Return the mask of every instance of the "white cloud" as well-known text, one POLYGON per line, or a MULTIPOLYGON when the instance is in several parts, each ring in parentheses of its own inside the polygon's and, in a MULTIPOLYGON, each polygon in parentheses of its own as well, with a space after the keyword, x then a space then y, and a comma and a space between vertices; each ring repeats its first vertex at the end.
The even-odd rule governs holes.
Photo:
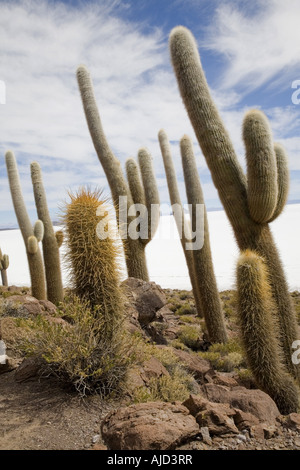
POLYGON ((225 74, 223 78, 223 88, 231 88, 239 84, 246 92, 257 88, 272 79, 277 84, 290 84, 290 77, 294 79, 298 78, 296 73, 300 64, 300 31, 299 26, 300 4, 298 0, 261 0, 256 3, 260 6, 254 14, 249 15, 247 9, 241 9, 241 3, 229 2, 222 4, 217 8, 214 20, 208 27, 208 37, 205 42, 205 46, 223 55, 228 60, 225 74))
MULTIPOLYGON (((178 140, 184 132, 192 131, 177 91, 177 86, 169 64, 167 44, 162 42, 162 33, 156 28, 148 35, 143 34, 138 24, 129 24, 116 16, 114 7, 127 7, 123 2, 110 2, 105 0, 91 4, 83 4, 82 10, 54 2, 28 0, 18 3, 5 1, 0 3, 0 60, 3 65, 1 78, 5 81, 7 88, 7 104, 0 107, 0 124, 2 137, 0 148, 2 156, 8 148, 14 148, 18 162, 27 166, 32 159, 40 161, 45 177, 45 182, 50 207, 54 206, 56 199, 64 192, 66 184, 107 183, 94 150, 85 119, 76 80, 76 69, 82 62, 90 69, 101 116, 106 134, 112 148, 123 163, 128 156, 136 156, 139 148, 146 145, 152 153, 155 147, 154 164, 159 174, 162 170, 162 162, 157 142, 157 132, 163 126, 178 140), (70 165, 62 170, 62 161, 70 165), (54 183, 57 191, 51 191, 54 183)), ((30 179, 22 181, 27 200, 31 191, 30 179)))
MULTIPOLYGON (((12 210, 3 156, 6 149, 13 148, 19 163, 24 194, 29 208, 34 208, 29 166, 30 161, 38 159, 42 168, 50 208, 54 210, 59 202, 65 199, 67 189, 86 184, 99 185, 109 194, 105 175, 95 153, 85 119, 76 80, 76 67, 83 62, 90 70, 104 129, 111 147, 123 165, 128 156, 136 157, 140 146, 146 146, 152 153, 162 201, 169 201, 157 134, 164 127, 169 136, 183 200, 185 196, 179 148, 179 141, 183 134, 189 134, 193 140, 200 177, 208 174, 207 168, 181 100, 170 63, 166 32, 154 27, 145 34, 139 24, 122 20, 122 9, 130 7, 126 2, 103 0, 91 3, 83 3, 80 8, 56 2, 29 0, 14 2, 8 0, 0 2, 0 59, 2 66, 0 80, 5 80, 7 105, 0 105, 0 125, 2 138, 0 144, 0 180, 1 210, 12 210)), ((230 59, 224 81, 218 89, 212 91, 242 164, 244 151, 241 135, 241 125, 245 108, 238 107, 240 97, 234 87, 242 82, 248 88, 258 86, 284 69, 293 70, 293 66, 299 63, 299 27, 293 27, 300 5, 292 0, 286 0, 283 7, 277 0, 268 0, 267 6, 248 17, 229 2, 217 7, 217 23, 213 17, 209 37, 211 47, 230 59)), ((290 155, 291 169, 299 169, 298 157, 299 139, 293 135, 299 127, 298 107, 267 109, 276 138, 286 146, 290 155)), ((212 184, 205 181, 205 197, 215 206, 216 192, 212 184)))

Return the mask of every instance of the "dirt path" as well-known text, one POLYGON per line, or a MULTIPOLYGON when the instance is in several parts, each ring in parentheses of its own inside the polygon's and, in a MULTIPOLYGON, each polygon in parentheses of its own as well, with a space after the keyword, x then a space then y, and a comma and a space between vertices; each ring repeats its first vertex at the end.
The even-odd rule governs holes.
POLYGON ((0 375, 0 450, 69 450, 88 449, 93 446, 93 442, 100 433, 100 425, 101 417, 109 411, 109 405, 105 404, 97 397, 82 400, 71 392, 62 390, 54 379, 36 379, 21 383, 17 383, 14 379, 14 371, 0 375))

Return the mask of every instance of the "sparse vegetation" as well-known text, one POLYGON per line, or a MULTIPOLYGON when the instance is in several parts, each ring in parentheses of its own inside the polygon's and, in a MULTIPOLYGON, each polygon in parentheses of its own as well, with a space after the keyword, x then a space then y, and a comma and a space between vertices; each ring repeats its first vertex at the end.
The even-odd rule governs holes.
POLYGON ((225 372, 230 372, 238 368, 242 367, 246 367, 243 350, 240 341, 236 339, 231 339, 225 344, 215 344, 211 345, 208 351, 198 353, 201 357, 209 361, 214 369, 225 372))
POLYGON ((36 331, 29 341, 24 341, 24 350, 28 356, 39 356, 45 361, 44 370, 53 374, 65 382, 70 384, 83 396, 94 392, 104 395, 117 393, 125 377, 129 365, 136 360, 134 338, 127 335, 121 328, 122 324, 116 325, 114 335, 108 339, 107 335, 103 334, 105 330, 104 323, 104 317, 100 314, 95 317, 95 309, 90 308, 88 302, 81 301, 76 297, 72 297, 62 304, 59 313, 59 318, 68 317, 71 323, 50 322, 43 317, 33 318, 30 322, 26 322, 27 328, 36 331))
POLYGON ((199 349, 199 345, 201 336, 201 327, 195 324, 191 325, 182 325, 178 334, 178 338, 183 344, 192 349, 195 350, 199 349))

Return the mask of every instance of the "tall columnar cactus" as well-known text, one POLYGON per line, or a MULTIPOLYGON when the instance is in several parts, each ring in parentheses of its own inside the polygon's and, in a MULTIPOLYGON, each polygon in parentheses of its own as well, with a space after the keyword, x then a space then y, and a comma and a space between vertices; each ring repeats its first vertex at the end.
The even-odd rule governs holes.
POLYGON ((286 366, 291 373, 299 377, 299 368, 292 363, 292 342, 298 338, 296 318, 282 265, 268 223, 280 214, 284 206, 288 184, 286 159, 282 148, 275 144, 275 153, 272 149, 273 145, 265 118, 262 113, 253 110, 246 116, 244 127, 249 175, 248 180, 239 163, 232 144, 211 96, 201 64, 196 43, 190 31, 183 27, 177 27, 172 30, 170 37, 170 52, 181 95, 185 105, 199 143, 206 160, 225 210, 233 228, 238 245, 241 250, 252 249, 264 257, 270 276, 273 297, 277 308, 280 326, 280 339, 285 359, 286 366), (257 189, 260 194, 259 198, 267 207, 254 209, 256 196, 254 192, 256 188, 254 180, 250 182, 250 194, 249 189, 249 180, 255 175, 260 178, 261 184, 257 189), (277 173, 274 162, 276 156, 277 173))
POLYGON ((41 252, 38 243, 42 235, 41 230, 42 223, 38 222, 33 228, 27 212, 21 189, 19 174, 15 157, 12 151, 8 151, 6 154, 6 163, 9 182, 12 199, 17 219, 23 238, 26 249, 30 273, 32 295, 40 300, 46 300, 45 276, 43 262, 41 252))
POLYGON ((159 196, 150 155, 146 149, 140 149, 138 156, 140 169, 142 178, 141 184, 139 173, 136 169, 134 176, 130 175, 130 190, 121 168, 120 163, 113 153, 106 139, 103 129, 94 94, 92 82, 88 71, 85 66, 80 66, 77 71, 77 77, 82 100, 87 122, 97 155, 106 175, 110 188, 117 215, 120 230, 122 235, 128 275, 148 281, 149 279, 148 271, 146 262, 145 251, 146 244, 150 241, 157 228, 159 215, 159 196), (137 214, 132 206, 135 204, 142 204, 146 203, 147 212, 142 210, 143 214, 139 214, 139 218, 141 225, 145 227, 148 222, 148 237, 133 239, 128 235, 127 229, 136 218, 137 214), (126 216, 120 220, 120 198, 126 198, 126 216), (139 192, 134 193, 137 187, 139 192), (127 223, 123 225, 126 217, 127 223))
POLYGON ((248 363, 258 386, 272 397, 282 414, 287 414, 298 411, 299 403, 299 391, 292 378, 285 370, 281 360, 280 346, 277 335, 278 330, 274 316, 275 307, 272 296, 268 273, 263 259, 257 254, 249 249, 241 254, 238 261, 237 272, 238 310, 242 337, 248 363))
POLYGON ((47 288, 47 296, 50 301, 56 305, 63 301, 63 288, 60 261, 59 247, 50 216, 47 203, 46 195, 43 183, 41 170, 40 166, 36 161, 31 164, 31 176, 37 212, 39 219, 43 222, 44 230, 44 235, 42 240, 43 246, 43 254, 45 267, 47 288))
POLYGON ((82 189, 76 194, 69 194, 70 202, 66 204, 63 216, 63 222, 65 226, 66 242, 66 261, 69 268, 70 275, 75 291, 79 298, 89 301, 92 308, 103 316, 108 329, 112 334, 114 328, 121 319, 124 301, 120 286, 120 274, 118 260, 120 246, 117 244, 115 235, 108 219, 109 210, 106 201, 101 200, 101 192, 82 189))
POLYGON ((187 265, 197 312, 200 317, 203 317, 202 305, 199 291, 199 287, 195 270, 193 254, 192 250, 187 249, 187 243, 189 243, 191 238, 191 228, 189 223, 185 219, 185 215, 178 187, 175 168, 174 166, 168 137, 165 131, 161 129, 158 134, 159 142, 164 164, 170 199, 171 204, 173 207, 173 213, 179 234, 187 265))
POLYGON ((2 281, 2 285, 4 286, 8 286, 7 271, 7 270, 9 266, 9 256, 6 254, 2 254, 1 248, 0 250, 0 268, 2 281))
POLYGON ((200 249, 194 249, 192 252, 202 306, 209 337, 212 342, 226 343, 227 337, 222 310, 221 304, 214 272, 211 252, 208 225, 208 221, 200 179, 199 178, 191 141, 188 136, 184 136, 180 142, 180 146, 187 198, 190 206, 194 208, 191 218, 192 225, 192 229, 196 231, 197 238, 202 235, 202 239, 203 244, 200 249), (204 210, 203 224, 199 224, 197 211, 195 210, 197 206, 204 210))

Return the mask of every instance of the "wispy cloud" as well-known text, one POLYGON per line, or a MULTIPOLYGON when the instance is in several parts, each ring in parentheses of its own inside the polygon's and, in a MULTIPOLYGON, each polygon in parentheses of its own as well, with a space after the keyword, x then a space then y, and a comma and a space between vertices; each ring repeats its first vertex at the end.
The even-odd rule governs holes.
POLYGON ((299 72, 300 58, 300 31, 299 27, 300 5, 298 0, 261 0, 254 3, 258 8, 249 14, 249 2, 226 2, 216 9, 214 20, 208 27, 208 34, 204 46, 226 57, 226 71, 222 79, 223 88, 231 88, 238 85, 247 92, 254 90, 272 80, 274 85, 285 83, 289 77, 295 78, 295 72, 299 72))
MULTIPOLYGON (((125 22, 120 15, 120 2, 100 1, 77 8, 54 2, 28 0, 21 2, 3 1, 0 5, 0 59, 2 66, 1 77, 7 84, 7 104, 0 108, 1 131, 2 137, 0 148, 2 156, 7 148, 15 150, 18 161, 27 166, 31 160, 39 160, 46 175, 45 184, 49 191, 56 184, 56 198, 62 196, 66 185, 105 182, 103 171, 97 159, 89 134, 83 111, 76 80, 76 69, 82 62, 90 69, 106 134, 113 149, 123 163, 128 156, 135 156, 140 146, 147 146, 151 152, 156 152, 155 165, 159 174, 162 170, 162 160, 158 152, 157 133, 161 127, 167 127, 171 137, 179 139, 184 132, 191 128, 178 95, 176 83, 169 65, 168 48, 162 40, 162 32, 156 28, 146 35, 141 30, 138 24, 125 22)), ((51 208, 55 203, 55 191, 48 195, 51 208)), ((23 182, 29 191, 28 170, 24 170, 27 177, 23 182)), ((0 168, 4 169, 2 160, 0 168)))
MULTIPOLYGON (((21 178, 28 207, 34 212, 34 207, 29 167, 30 161, 38 160, 42 168, 50 207, 54 215, 58 203, 65 199, 67 190, 84 184, 99 185, 109 194, 105 176, 96 156, 85 119, 76 80, 76 68, 83 63, 89 68, 94 82, 96 96, 105 132, 112 148, 123 165, 127 157, 136 155, 141 146, 148 147, 153 156, 162 201, 169 201, 157 134, 162 127, 169 135, 183 199, 185 195, 179 150, 179 140, 185 132, 193 138, 199 171, 204 178, 204 191, 208 204, 216 206, 217 196, 212 183, 205 179, 209 174, 178 92, 178 88, 171 68, 167 40, 169 32, 156 24, 146 24, 145 20, 133 21, 127 12, 134 7, 134 1, 106 0, 78 3, 79 6, 46 0, 2 0, 0 4, 0 80, 5 80, 7 91, 7 105, 0 105, 0 125, 2 137, 0 143, 0 211, 6 211, 5 217, 12 208, 4 162, 4 152, 9 148, 14 150, 20 166, 21 178)), ((214 85, 213 93, 242 163, 244 151, 241 135, 241 126, 246 106, 240 99, 246 91, 252 91, 272 81, 299 78, 300 34, 297 22, 300 15, 299 0, 257 0, 250 5, 243 0, 222 2, 189 0, 189 8, 184 4, 186 15, 199 15, 199 22, 205 16, 204 26, 193 31, 197 36, 201 28, 202 39, 199 45, 203 53, 218 52, 224 60, 224 73, 214 85)), ((299 170, 298 151, 300 143, 297 133, 299 126, 299 107, 290 105, 283 107, 276 104, 264 110, 270 118, 275 138, 285 145, 290 153, 291 170, 299 170)), ((174 0, 174 10, 180 5, 183 12, 183 0, 174 0)), ((299 184, 295 182, 293 196, 297 194, 299 184)), ((213 68, 213 54, 207 59, 213 68)), ((260 107, 259 100, 249 105, 260 107)))

